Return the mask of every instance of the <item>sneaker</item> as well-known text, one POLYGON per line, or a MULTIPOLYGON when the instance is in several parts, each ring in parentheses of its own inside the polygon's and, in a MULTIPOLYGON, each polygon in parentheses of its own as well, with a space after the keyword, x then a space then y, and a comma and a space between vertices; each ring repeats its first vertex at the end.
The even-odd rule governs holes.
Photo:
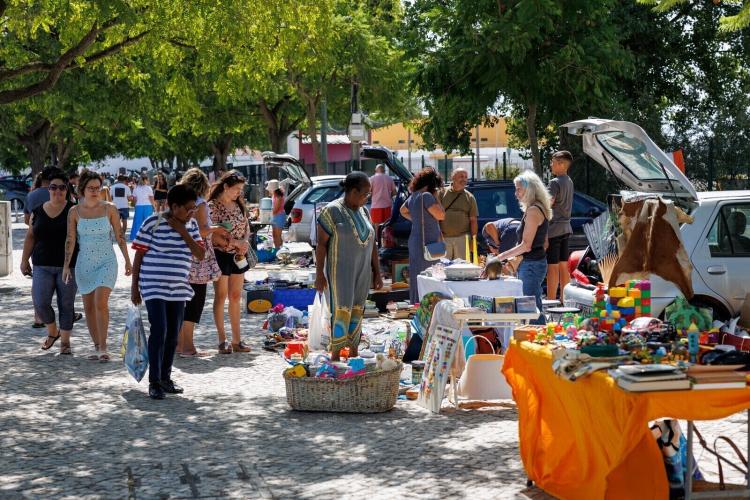
POLYGON ((156 400, 160 400, 165 399, 165 394, 160 384, 156 383, 149 383, 149 398, 156 400))
POLYGON ((164 393, 173 394, 180 394, 184 392, 183 388, 177 385, 171 380, 161 381, 160 386, 164 393))

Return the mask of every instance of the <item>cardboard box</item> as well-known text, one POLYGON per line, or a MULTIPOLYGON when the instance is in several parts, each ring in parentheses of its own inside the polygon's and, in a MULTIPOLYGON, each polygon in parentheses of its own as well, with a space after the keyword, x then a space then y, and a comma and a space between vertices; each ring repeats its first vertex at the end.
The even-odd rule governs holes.
POLYGON ((488 313, 494 313, 494 298, 485 296, 475 295, 470 295, 470 303, 471 307, 477 308, 482 310, 488 313))
POLYGON ((518 341, 522 341, 533 340, 537 333, 544 330, 544 327, 539 326, 525 325, 514 329, 513 334, 514 339, 518 341))
POLYGON ((497 313, 510 314, 515 313, 515 300, 513 296, 509 297, 494 297, 494 312, 497 313))

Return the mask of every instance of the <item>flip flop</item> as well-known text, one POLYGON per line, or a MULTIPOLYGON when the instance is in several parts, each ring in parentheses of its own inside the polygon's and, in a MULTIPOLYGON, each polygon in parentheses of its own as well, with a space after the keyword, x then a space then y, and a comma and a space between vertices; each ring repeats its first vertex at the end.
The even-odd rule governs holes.
POLYGON ((61 344, 60 355, 72 355, 72 351, 71 346, 69 342, 68 343, 62 342, 61 344))
POLYGON ((44 323, 39 322, 35 322, 32 324, 32 328, 38 329, 43 328, 46 326, 44 323))
POLYGON ((56 342, 61 336, 58 330, 58 334, 59 335, 55 336, 48 335, 47 338, 41 347, 42 350, 48 350, 52 348, 56 342), (45 345, 49 339, 52 339, 52 341, 49 345, 45 345))
POLYGON ((111 358, 109 353, 105 351, 105 352, 100 353, 98 358, 100 362, 108 362, 112 359, 111 358))
POLYGON ((75 313, 73 322, 74 321, 75 322, 81 321, 79 320, 83 319, 83 314, 79 312, 80 313, 75 313))

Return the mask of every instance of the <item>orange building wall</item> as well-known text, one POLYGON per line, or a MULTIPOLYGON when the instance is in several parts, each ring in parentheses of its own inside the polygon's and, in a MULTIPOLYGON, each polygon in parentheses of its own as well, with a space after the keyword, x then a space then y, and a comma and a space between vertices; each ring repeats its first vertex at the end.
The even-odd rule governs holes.
MULTIPOLYGON (((403 150, 407 149, 408 132, 402 123, 392 125, 371 130, 371 144, 384 146, 392 150, 403 150)), ((504 148, 507 147, 507 137, 505 119, 501 118, 494 127, 480 126, 480 148, 500 147, 504 148)), ((424 145, 422 137, 412 130, 411 134, 412 150, 422 149, 424 145)), ((475 135, 475 129, 472 129, 472 136, 471 147, 476 148, 475 135)))

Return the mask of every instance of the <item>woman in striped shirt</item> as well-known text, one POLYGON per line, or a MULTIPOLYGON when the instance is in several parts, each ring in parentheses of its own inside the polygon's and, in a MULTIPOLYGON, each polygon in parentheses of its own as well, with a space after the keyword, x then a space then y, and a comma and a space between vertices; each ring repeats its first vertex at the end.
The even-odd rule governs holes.
POLYGON ((131 292, 132 302, 137 305, 145 301, 150 327, 150 335, 148 341, 149 363, 149 396, 153 399, 163 399, 166 393, 176 394, 184 391, 171 380, 171 370, 179 332, 183 321, 185 303, 191 299, 194 293, 188 281, 193 256, 202 261, 205 252, 197 224, 193 218, 196 208, 197 194, 187 185, 177 185, 170 190, 167 197, 168 211, 149 216, 140 228, 132 245, 136 252, 134 264, 131 292))

